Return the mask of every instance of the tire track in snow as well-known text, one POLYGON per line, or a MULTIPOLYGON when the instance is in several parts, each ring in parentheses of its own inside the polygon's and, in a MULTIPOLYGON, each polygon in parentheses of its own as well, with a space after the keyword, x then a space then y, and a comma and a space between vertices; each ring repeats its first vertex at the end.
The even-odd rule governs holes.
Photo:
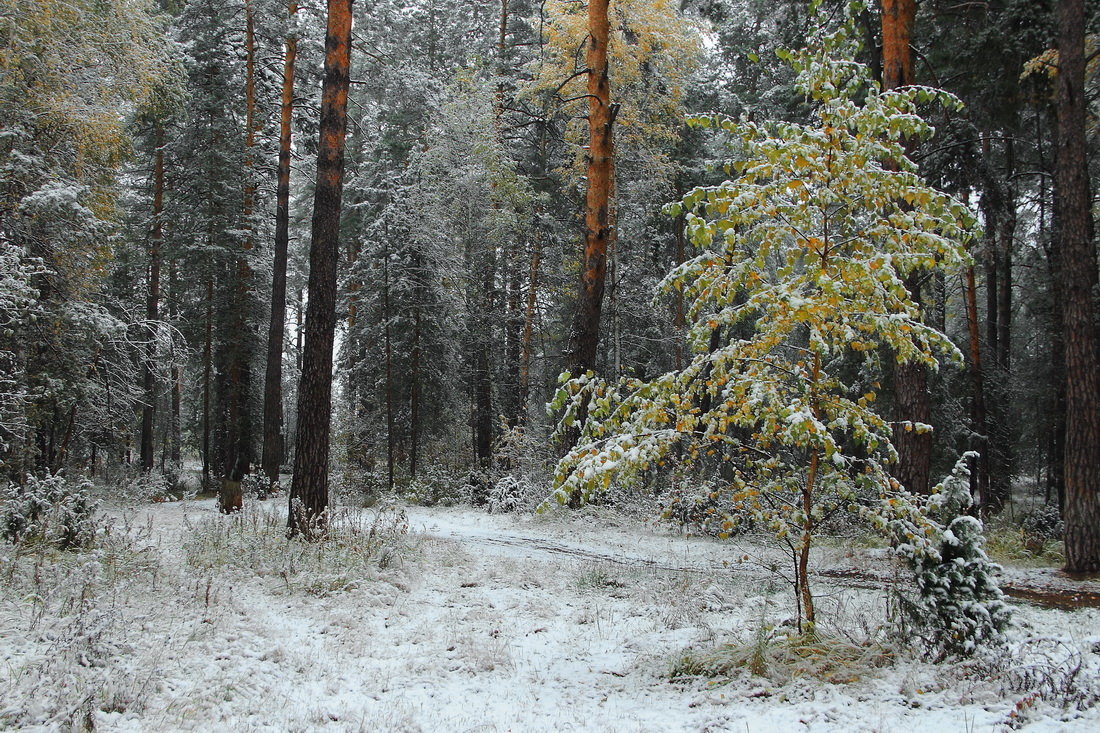
MULTIPOLYGON (((542 557, 555 557, 641 569, 674 573, 709 574, 729 572, 755 579, 773 579, 784 576, 782 572, 773 572, 752 562, 725 561, 718 563, 674 564, 634 554, 600 550, 592 547, 555 541, 545 537, 488 531, 451 524, 441 528, 432 521, 435 517, 427 515, 416 518, 426 523, 422 530, 427 535, 505 551, 500 554, 518 555, 531 559, 542 557)), ((1071 610, 1077 608, 1100 608, 1100 591, 1087 587, 1063 587, 1006 579, 1001 584, 1001 589, 1010 600, 1044 607, 1071 610)), ((897 583, 908 584, 908 580, 891 576, 885 568, 849 567, 819 567, 810 571, 811 576, 851 588, 878 590, 897 583)))
MULTIPOLYGON (((549 557, 615 565, 620 567, 660 572, 708 575, 719 573, 735 573, 747 580, 778 579, 786 580, 781 572, 773 571, 752 562, 725 561, 718 563, 675 564, 633 554, 599 550, 592 547, 560 542, 543 537, 486 531, 451 525, 444 528, 427 524, 420 529, 426 536, 455 541, 463 544, 504 550, 498 554, 534 559, 549 557)), ((810 572, 813 577, 825 578, 848 587, 873 590, 881 588, 883 581, 871 575, 862 576, 835 571, 819 570, 810 572)))

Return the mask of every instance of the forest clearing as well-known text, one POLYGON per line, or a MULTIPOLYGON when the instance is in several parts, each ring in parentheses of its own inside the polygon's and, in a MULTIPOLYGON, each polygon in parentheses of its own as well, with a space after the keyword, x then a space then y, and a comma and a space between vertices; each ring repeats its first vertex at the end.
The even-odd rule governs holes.
POLYGON ((27 730, 1095 730, 1100 724, 1100 271, 1096 230, 1100 140, 1100 2, 1058 0, 0 0, 0 728, 27 730))
MULTIPOLYGON (((88 726, 100 730, 559 731, 563 730, 714 731, 1093 730, 1100 722, 1100 609, 1058 610, 1020 603, 1007 649, 984 660, 938 665, 895 656, 880 633, 888 612, 886 591, 826 578, 819 587, 831 621, 822 627, 821 658, 793 656, 783 647, 792 612, 791 584, 767 568, 769 548, 756 537, 730 543, 690 536, 603 507, 572 516, 493 515, 469 508, 413 507, 381 512, 380 525, 408 527, 357 559, 332 546, 324 570, 311 560, 289 561, 283 552, 284 502, 250 502, 241 516, 220 515, 213 500, 159 503, 111 511, 115 546, 35 569, 35 556, 3 554, 4 593, 0 602, 1 726, 33 731, 88 726), (714 676, 691 671, 689 658, 718 654, 726 644, 742 659, 714 676), (762 657, 758 675, 749 663, 754 647, 762 657)), ((883 552, 837 545, 821 549, 819 568, 890 571, 883 552)), ((362 531, 374 524, 374 510, 363 510, 362 531)))

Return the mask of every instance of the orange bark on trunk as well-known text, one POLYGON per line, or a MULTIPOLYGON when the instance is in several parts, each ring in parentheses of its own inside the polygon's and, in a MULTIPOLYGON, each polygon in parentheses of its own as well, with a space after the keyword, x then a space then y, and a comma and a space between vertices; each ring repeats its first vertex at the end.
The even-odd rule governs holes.
MULTIPOLYGON (((916 12, 916 0, 882 0, 882 47, 883 89, 890 90, 913 83, 912 56, 910 50, 910 36, 916 12)), ((911 430, 897 430, 894 439, 899 458, 895 473, 901 484, 914 493, 928 493, 930 486, 930 472, 932 435, 911 430)), ((926 424, 931 420, 931 407, 927 384, 927 367, 918 363, 897 364, 895 375, 896 415, 898 420, 926 424)), ((907 277, 905 283, 914 302, 919 305, 921 298, 920 274, 914 273, 907 277)))
POLYGON ((589 149, 587 159, 587 187, 585 213, 585 242, 582 264, 580 294, 572 335, 571 366, 578 372, 594 369, 599 338, 600 320, 606 278, 608 249, 615 236, 611 203, 614 178, 614 156, 613 129, 615 110, 611 105, 608 60, 608 46, 610 35, 608 0, 590 0, 588 10, 589 41, 586 57, 588 76, 587 92, 588 100, 589 149))
POLYGON ((304 350, 298 398, 298 421, 293 481, 290 495, 291 509, 288 522, 291 533, 312 537, 323 529, 328 501, 328 462, 330 445, 333 349, 336 321, 336 300, 340 218, 342 203, 345 141, 347 126, 347 101, 350 82, 350 62, 352 19, 352 0, 328 0, 326 49, 312 233, 304 350))
POLYGON ((882 26, 883 46, 882 50, 883 88, 888 89, 911 84, 913 79, 912 58, 910 51, 910 37, 916 10, 916 0, 882 0, 882 26))

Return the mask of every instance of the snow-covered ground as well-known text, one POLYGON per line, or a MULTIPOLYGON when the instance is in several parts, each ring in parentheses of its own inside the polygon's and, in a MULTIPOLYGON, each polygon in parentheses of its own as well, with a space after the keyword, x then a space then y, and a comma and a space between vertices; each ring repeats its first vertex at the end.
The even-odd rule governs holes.
MULTIPOLYGON (((1100 730, 1100 708, 1061 707, 1058 686, 1073 699, 1085 698, 1100 665, 1100 611, 1086 608, 1068 612, 1018 605, 1012 663, 933 665, 905 659, 880 667, 855 662, 826 678, 770 679, 739 670, 722 679, 675 676, 671 673, 687 649, 703 654, 727 642, 750 646, 762 629, 780 627, 792 614, 791 595, 782 578, 767 567, 783 558, 750 542, 722 542, 690 537, 596 510, 548 517, 494 516, 468 509, 406 508, 409 533, 396 545, 374 550, 370 562, 312 556, 307 548, 288 560, 273 538, 234 544, 229 522, 207 501, 152 505, 117 514, 112 536, 103 549, 82 556, 16 558, 9 547, 0 559, 0 727, 27 729, 171 730, 626 731, 781 730, 994 731, 1018 724, 1038 730, 1100 730)), ((819 576, 816 587, 826 636, 866 640, 886 616, 885 593, 871 583, 819 576)), ((881 554, 835 547, 818 552, 817 567, 845 573, 884 564, 881 554)), ((281 511, 284 503, 272 501, 246 510, 245 527, 263 535, 263 512, 281 511)))

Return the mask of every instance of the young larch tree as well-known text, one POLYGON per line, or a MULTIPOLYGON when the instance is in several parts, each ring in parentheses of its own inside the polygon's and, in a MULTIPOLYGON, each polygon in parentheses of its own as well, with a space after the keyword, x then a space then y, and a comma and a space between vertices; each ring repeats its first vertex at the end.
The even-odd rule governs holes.
POLYGON ((709 480, 712 500, 729 504, 725 531, 746 520, 773 530, 795 563, 795 593, 803 631, 812 632, 816 617, 809 570, 811 545, 824 520, 841 510, 860 512, 860 495, 906 496, 886 468, 897 459, 890 423, 874 410, 879 386, 851 367, 862 362, 868 374, 877 371, 880 349, 903 363, 917 362, 935 370, 941 357, 958 363, 962 356, 946 336, 925 323, 905 283, 919 273, 961 269, 969 262, 963 244, 974 235, 974 218, 964 203, 925 184, 906 155, 904 139, 930 136, 932 128, 917 115, 918 103, 959 104, 951 95, 921 86, 883 92, 870 85, 868 69, 853 61, 855 47, 849 28, 815 39, 809 50, 785 55, 798 75, 797 88, 816 105, 810 122, 767 125, 720 116, 694 118, 695 125, 720 128, 734 137, 724 183, 696 188, 666 210, 685 219, 688 239, 697 251, 665 276, 662 290, 683 293, 692 355, 683 368, 646 380, 627 375, 616 380, 580 375, 565 383, 551 406, 565 411, 557 429, 562 433, 584 416, 574 448, 557 464, 554 499, 563 503, 589 499, 616 480, 629 481, 670 461, 709 480))

